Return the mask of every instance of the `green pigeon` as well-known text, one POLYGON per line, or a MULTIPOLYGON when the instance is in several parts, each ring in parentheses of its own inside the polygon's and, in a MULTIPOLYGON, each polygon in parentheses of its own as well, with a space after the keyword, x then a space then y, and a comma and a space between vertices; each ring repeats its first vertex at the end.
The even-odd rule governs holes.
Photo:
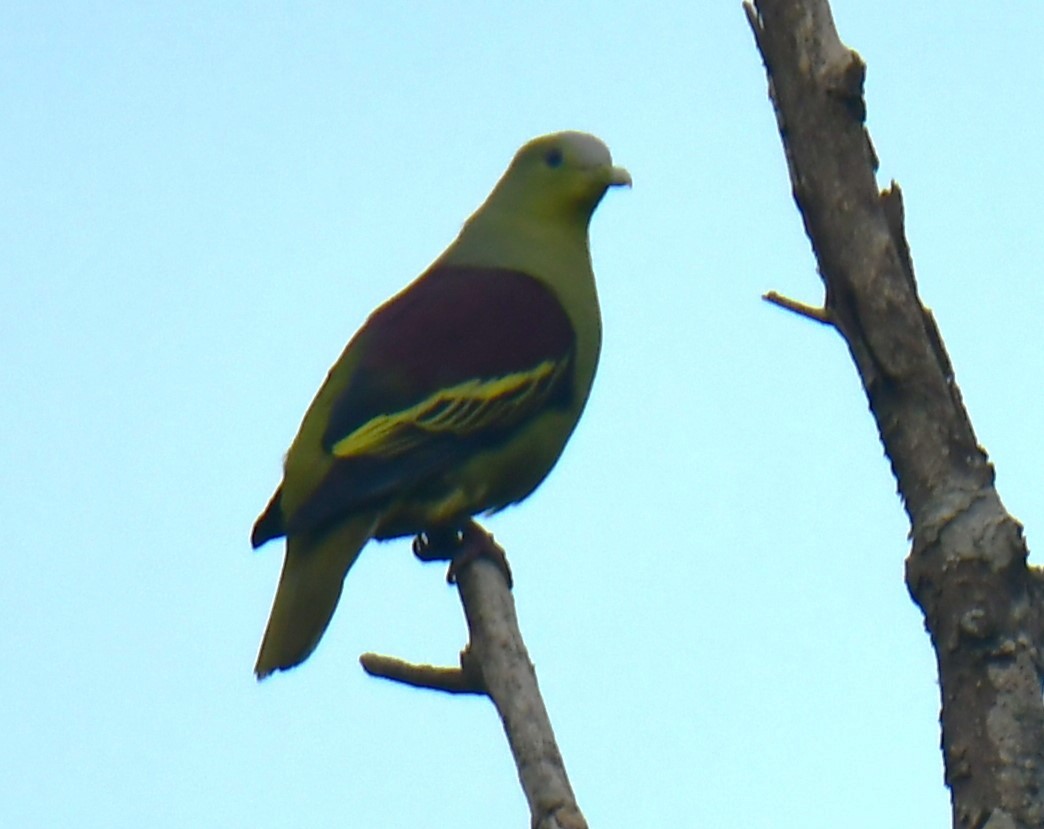
POLYGON ((554 467, 588 400, 600 350, 601 321, 588 244, 588 222, 608 187, 632 183, 627 170, 613 165, 608 147, 593 135, 568 130, 526 142, 481 207, 468 220, 453 243, 416 280, 373 312, 339 357, 307 411, 285 460, 283 480, 252 529, 253 548, 285 535, 286 558, 254 671, 258 678, 298 665, 311 654, 327 627, 339 599, 346 574, 368 541, 460 530, 477 514, 495 512, 530 495, 554 467))

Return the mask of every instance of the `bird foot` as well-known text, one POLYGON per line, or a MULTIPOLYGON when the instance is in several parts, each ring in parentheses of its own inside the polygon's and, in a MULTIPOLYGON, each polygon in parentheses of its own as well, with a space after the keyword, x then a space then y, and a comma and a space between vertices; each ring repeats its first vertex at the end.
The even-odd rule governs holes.
POLYGON ((413 541, 412 548, 414 555, 423 562, 440 561, 452 561, 457 554, 462 544, 462 533, 456 529, 443 527, 427 531, 416 536, 413 541))
POLYGON ((419 534, 413 541, 413 551, 415 556, 425 562, 442 560, 450 562, 447 574, 447 583, 455 584, 460 571, 478 558, 485 558, 493 562, 503 574, 509 588, 513 587, 513 577, 503 548, 495 542, 493 536, 475 522, 471 521, 461 530, 443 528, 419 534))

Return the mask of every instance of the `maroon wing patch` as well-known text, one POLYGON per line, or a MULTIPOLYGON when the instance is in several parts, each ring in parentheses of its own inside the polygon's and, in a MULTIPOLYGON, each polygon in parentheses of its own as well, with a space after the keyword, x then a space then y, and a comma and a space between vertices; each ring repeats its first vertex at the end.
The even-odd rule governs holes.
MULTIPOLYGON (((444 265, 429 271, 374 312, 357 336, 364 355, 351 381, 333 408, 323 442, 327 449, 375 416, 401 411, 441 390, 472 379, 491 379, 534 368, 545 361, 570 362, 575 346, 575 334, 570 320, 553 292, 537 279, 515 270, 444 265)), ((563 386, 571 389, 571 374, 563 386)))

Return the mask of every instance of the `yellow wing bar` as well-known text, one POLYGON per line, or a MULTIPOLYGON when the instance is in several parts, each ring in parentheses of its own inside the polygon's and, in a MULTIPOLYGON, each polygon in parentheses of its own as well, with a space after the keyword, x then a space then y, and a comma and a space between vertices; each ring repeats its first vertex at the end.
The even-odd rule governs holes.
POLYGON ((448 434, 462 438, 488 429, 510 427, 541 405, 567 366, 569 361, 546 360, 532 369, 486 380, 472 379, 449 388, 440 390, 407 409, 374 417, 334 444, 331 453, 340 458, 363 455, 395 456, 421 443, 429 436, 448 434))

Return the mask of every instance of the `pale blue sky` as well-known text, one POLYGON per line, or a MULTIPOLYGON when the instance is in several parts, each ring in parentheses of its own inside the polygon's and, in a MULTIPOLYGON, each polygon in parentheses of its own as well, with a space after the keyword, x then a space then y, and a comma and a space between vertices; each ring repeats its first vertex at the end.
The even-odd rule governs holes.
MULTIPOLYGON (((590 406, 561 464, 534 498, 488 522, 512 558, 520 618, 579 800, 592 826, 830 827, 947 827, 938 730, 934 656, 902 580, 907 526, 855 373, 838 336, 759 301, 769 288, 815 302, 822 292, 789 187, 762 68, 739 3, 525 3, 506 11, 483 3, 8 3, 0 9, 0 458, 5 553, 0 560, 0 711, 0 826, 23 827, 525 826, 528 818, 500 726, 489 703, 413 691, 366 678, 355 661, 364 650, 450 663, 465 640, 459 603, 441 568, 416 563, 404 541, 366 549, 325 640, 305 667, 258 685, 250 672, 281 564, 281 545, 249 551, 248 529, 278 479, 280 459, 325 371, 371 308, 404 285, 446 245, 524 140, 552 129, 582 129, 601 135, 636 181, 633 191, 610 193, 594 218, 592 242, 606 325, 603 359, 590 406)), ((868 60, 869 125, 882 162, 881 181, 900 179, 921 291, 940 323, 980 439, 996 461, 1002 497, 1034 537, 1044 518, 1040 492, 1044 291, 1040 280, 1044 121, 1038 102, 1044 4, 934 4, 838 2, 833 6, 842 37, 868 60)))

